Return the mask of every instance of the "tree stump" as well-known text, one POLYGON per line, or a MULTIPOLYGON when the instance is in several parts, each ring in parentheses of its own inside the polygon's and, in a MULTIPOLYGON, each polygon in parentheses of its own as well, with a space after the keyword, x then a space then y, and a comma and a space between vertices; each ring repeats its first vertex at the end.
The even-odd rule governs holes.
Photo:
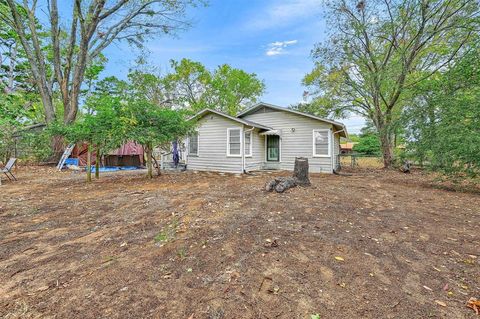
POLYGON ((309 167, 308 158, 300 157, 299 157, 295 159, 295 161, 293 177, 296 181, 297 184, 303 186, 307 186, 311 185, 310 181, 309 180, 309 167))
POLYGON ((409 161, 407 161, 409 160, 405 161, 403 165, 401 166, 400 171, 402 171, 404 173, 410 173, 410 167, 411 165, 409 161))
POLYGON ((308 173, 308 158, 296 158, 295 163, 293 177, 278 177, 268 182, 265 186, 266 191, 272 191, 274 190, 278 193, 282 193, 286 190, 290 188, 294 187, 298 185, 305 186, 309 186, 310 184, 308 173))

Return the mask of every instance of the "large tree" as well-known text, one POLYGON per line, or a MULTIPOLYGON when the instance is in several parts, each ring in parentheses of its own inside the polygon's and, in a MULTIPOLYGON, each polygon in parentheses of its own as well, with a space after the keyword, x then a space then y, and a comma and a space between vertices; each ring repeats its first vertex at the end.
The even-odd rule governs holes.
POLYGON ((54 103, 54 94, 55 84, 58 84, 64 111, 64 123, 70 123, 75 120, 79 106, 79 99, 86 69, 90 63, 100 56, 103 50, 115 41, 124 41, 140 47, 145 40, 159 34, 170 34, 190 26, 185 17, 186 9, 191 5, 204 2, 200 0, 120 0, 116 1, 98 0, 74 0, 69 7, 64 5, 59 9, 57 0, 39 1, 0 0, 0 5, 9 10, 0 10, 0 18, 16 32, 27 57, 35 83, 41 96, 47 123, 53 122, 56 118, 54 103), (51 36, 46 38, 41 35, 46 32, 51 36), (44 7, 47 12, 46 20, 43 15, 44 7))
POLYGON ((480 44, 470 50, 464 57, 448 70, 433 77, 417 88, 419 93, 404 111, 405 124, 407 140, 407 152, 421 163, 433 169, 452 174, 476 176, 480 176, 480 69, 479 65, 480 55, 480 44))
POLYGON ((313 51, 313 56, 316 64, 314 70, 305 76, 304 83, 312 89, 317 102, 326 113, 337 116, 344 116, 351 112, 359 114, 373 122, 379 134, 385 167, 391 166, 393 158, 393 142, 403 107, 413 88, 436 72, 446 67, 464 53, 464 47, 478 30, 479 3, 475 0, 337 0, 330 2, 328 7, 330 35, 327 41, 317 45, 313 51))
POLYGON ((183 59, 180 61, 171 61, 172 72, 164 77, 164 82, 167 98, 175 105, 194 112, 198 111, 204 108, 212 108, 229 114, 234 115, 256 101, 265 91, 265 83, 259 79, 255 73, 249 73, 240 69, 234 68, 227 64, 221 65, 212 71, 208 70, 203 64, 187 59, 183 59))

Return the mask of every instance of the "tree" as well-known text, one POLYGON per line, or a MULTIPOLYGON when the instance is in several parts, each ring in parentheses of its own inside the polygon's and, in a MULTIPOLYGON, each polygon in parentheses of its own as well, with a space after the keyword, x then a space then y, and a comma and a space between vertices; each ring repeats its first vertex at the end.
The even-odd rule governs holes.
POLYGON ((195 112, 205 108, 212 108, 229 114, 234 115, 256 101, 265 92, 265 84, 253 73, 248 73, 242 70, 234 68, 226 64, 218 66, 215 70, 210 71, 201 63, 192 61, 188 59, 182 59, 180 62, 171 60, 171 65, 173 72, 165 76, 164 81, 167 98, 175 105, 180 106, 185 109, 195 112))
POLYGON ((32 75, 41 97, 47 123, 52 123, 56 118, 54 103, 54 84, 58 84, 63 106, 63 122, 67 124, 72 123, 76 118, 79 107, 79 98, 88 65, 98 58, 103 50, 114 42, 125 41, 140 48, 146 40, 158 34, 171 34, 189 27, 189 22, 185 20, 186 8, 202 3, 202 0, 153 0, 149 1, 133 0, 121 0, 111 3, 104 0, 75 0, 69 17, 61 21, 57 0, 49 0, 45 5, 48 11, 48 22, 43 24, 39 14, 44 11, 39 9, 38 1, 32 1, 30 5, 27 0, 20 3, 14 0, 1 0, 0 18, 15 31, 27 57, 32 75), (42 38, 42 32, 48 32, 51 38, 42 38), (46 45, 50 50, 45 50, 46 45))
POLYGON ((133 100, 125 104, 125 118, 128 122, 127 139, 135 141, 143 146, 145 151, 147 163, 147 177, 152 179, 153 175, 152 154, 154 148, 163 144, 172 142, 172 141, 187 135, 191 130, 193 126, 192 122, 186 120, 184 112, 177 110, 173 110, 164 108, 160 108, 156 105, 144 100, 133 100))
POLYGON ((119 97, 110 95, 106 91, 92 95, 86 103, 87 107, 86 113, 82 115, 81 119, 69 125, 54 123, 50 125, 50 131, 52 135, 58 136, 63 136, 68 143, 87 143, 87 164, 86 168, 87 182, 91 182, 91 162, 92 152, 94 149, 96 154, 95 173, 95 177, 99 179, 99 163, 101 156, 110 150, 120 147, 127 140, 128 121, 125 117, 124 113, 124 108, 119 97))
POLYGON ((447 71, 437 74, 417 88, 420 92, 405 110, 404 115, 407 138, 407 152, 423 164, 427 164, 430 168, 450 174, 466 175, 473 177, 480 175, 480 70, 478 62, 480 58, 480 48, 478 44, 471 47, 467 54, 447 71))
POLYGON ((363 134, 358 138, 358 142, 353 147, 353 151, 363 154, 368 155, 376 155, 378 156, 381 152, 379 139, 377 135, 375 134, 363 134))
POLYGON ((345 116, 351 112, 362 115, 373 122, 379 134, 385 168, 389 167, 393 159, 393 146, 394 136, 399 126, 400 116, 407 100, 411 99, 412 89, 459 58, 464 52, 464 48, 478 29, 479 3, 474 0, 454 0, 448 1, 426 0, 341 0, 330 2, 328 9, 332 33, 327 41, 316 46, 313 51, 316 66, 303 80, 304 84, 311 87, 320 107, 330 114, 338 117, 345 116))

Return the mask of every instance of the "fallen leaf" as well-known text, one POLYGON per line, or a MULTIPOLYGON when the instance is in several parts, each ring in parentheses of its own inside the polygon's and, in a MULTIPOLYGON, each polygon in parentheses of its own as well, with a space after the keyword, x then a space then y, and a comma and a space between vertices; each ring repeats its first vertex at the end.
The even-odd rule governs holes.
POLYGON ((476 300, 478 299, 471 297, 467 302, 466 306, 474 310, 478 316, 480 313, 480 300, 476 300))
POLYGON ((338 261, 344 261, 344 258, 339 256, 337 256, 334 258, 338 261))
POLYGON ((435 300, 435 304, 436 303, 441 306, 444 307, 448 306, 445 304, 447 303, 437 300, 435 300))

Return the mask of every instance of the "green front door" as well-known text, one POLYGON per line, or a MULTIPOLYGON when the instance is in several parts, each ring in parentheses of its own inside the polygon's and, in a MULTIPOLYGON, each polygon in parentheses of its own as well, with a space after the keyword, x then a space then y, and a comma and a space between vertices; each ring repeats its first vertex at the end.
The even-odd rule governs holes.
POLYGON ((278 135, 267 135, 267 161, 277 161, 278 163, 280 156, 280 139, 278 135))

